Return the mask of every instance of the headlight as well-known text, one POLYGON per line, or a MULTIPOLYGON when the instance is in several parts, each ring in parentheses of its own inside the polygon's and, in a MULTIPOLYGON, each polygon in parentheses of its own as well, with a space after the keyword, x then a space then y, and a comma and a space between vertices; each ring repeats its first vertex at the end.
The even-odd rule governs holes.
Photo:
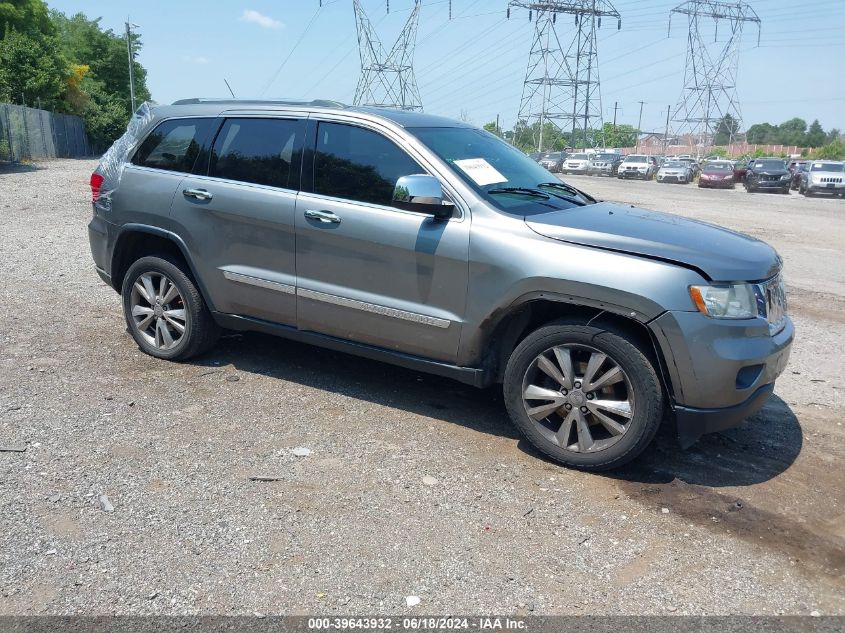
POLYGON ((784 174, 786 175, 782 175, 780 179, 783 180, 789 180, 791 176, 788 174, 784 174))
POLYGON ((748 319, 758 316, 758 305, 755 287, 750 284, 741 283, 721 286, 690 286, 689 291, 692 299, 699 311, 708 316, 720 319, 748 319))
POLYGON ((731 175, 727 175, 722 178, 725 180, 730 179, 734 178, 733 177, 732 173, 731 175))

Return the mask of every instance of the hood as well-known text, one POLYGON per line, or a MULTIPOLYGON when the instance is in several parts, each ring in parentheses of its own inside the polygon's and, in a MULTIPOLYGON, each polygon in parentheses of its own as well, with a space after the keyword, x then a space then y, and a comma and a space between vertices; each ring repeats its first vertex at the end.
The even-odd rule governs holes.
POLYGON ((711 280, 720 281, 753 281, 766 279, 777 273, 781 265, 781 261, 775 250, 766 243, 746 235, 703 222, 630 206, 602 202, 597 204, 529 216, 525 218, 527 225, 538 234, 565 242, 664 260, 695 269, 711 280))
POLYGON ((777 176, 790 175, 789 171, 785 169, 762 169, 760 170, 754 169, 753 172, 756 175, 777 176))

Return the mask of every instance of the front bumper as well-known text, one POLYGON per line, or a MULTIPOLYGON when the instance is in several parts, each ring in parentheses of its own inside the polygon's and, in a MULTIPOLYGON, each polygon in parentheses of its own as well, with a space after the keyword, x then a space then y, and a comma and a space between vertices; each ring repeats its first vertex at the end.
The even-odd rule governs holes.
POLYGON ((760 408, 772 390, 776 379, 784 370, 788 361, 794 336, 794 326, 787 316, 780 330, 772 335, 767 321, 762 318, 734 321, 713 319, 696 312, 667 312, 651 322, 650 327, 666 361, 664 367, 672 392, 673 407, 678 417, 679 432, 683 440, 690 442, 702 434, 733 426, 760 408))
POLYGON ((647 179, 648 174, 647 170, 643 171, 637 170, 624 170, 620 169, 618 173, 618 177, 623 178, 636 178, 647 179))
POLYGON ((840 194, 845 193, 845 183, 829 183, 834 185, 830 188, 827 183, 815 183, 808 185, 807 190, 812 193, 817 193, 840 194))
POLYGON ((756 180, 747 181, 749 186, 756 189, 776 189, 780 190, 789 188, 790 186, 791 180, 764 181, 756 180))
POLYGON ((658 173, 657 178, 658 182, 671 182, 684 184, 688 182, 687 176, 671 174, 667 175, 658 173))
POLYGON ((586 165, 578 166, 571 166, 564 163, 561 168, 561 173, 572 174, 581 174, 585 175, 589 173, 589 169, 586 165))
POLYGON ((679 444, 684 450, 692 445, 703 435, 735 427, 762 408, 774 390, 774 383, 769 383, 758 388, 745 402, 729 407, 713 409, 694 408, 677 405, 674 408, 679 444))
POLYGON ((699 187, 727 188, 734 186, 735 182, 734 182, 733 178, 725 179, 703 179, 699 176, 699 187))

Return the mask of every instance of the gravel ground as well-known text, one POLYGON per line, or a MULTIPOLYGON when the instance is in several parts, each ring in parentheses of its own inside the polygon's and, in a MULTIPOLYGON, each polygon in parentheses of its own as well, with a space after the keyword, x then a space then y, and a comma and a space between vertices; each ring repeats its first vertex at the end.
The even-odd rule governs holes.
POLYGON ((0 614, 502 613, 517 614, 845 614, 845 478, 843 474, 845 391, 841 347, 845 338, 845 201, 731 191, 701 191, 689 186, 572 177, 567 180, 605 198, 711 220, 765 238, 783 253, 798 336, 791 363, 766 408, 740 428, 705 438, 683 453, 665 428, 638 464, 607 477, 569 471, 539 458, 509 425, 498 390, 481 391, 434 377, 259 335, 227 336, 213 353, 185 365, 162 362, 141 354, 126 333, 118 298, 95 275, 87 246, 88 178, 95 162, 66 160, 0 172, 0 212, 3 222, 0 325, 0 445, 22 444, 26 452, 0 452, 0 614), (420 605, 406 607, 407 596, 419 596, 420 605), (279 478, 271 482, 250 481, 255 475, 279 478))

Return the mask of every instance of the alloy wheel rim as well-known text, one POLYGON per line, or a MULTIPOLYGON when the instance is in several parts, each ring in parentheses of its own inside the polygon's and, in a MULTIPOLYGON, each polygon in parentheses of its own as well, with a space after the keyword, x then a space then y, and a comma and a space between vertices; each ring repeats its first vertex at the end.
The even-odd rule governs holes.
POLYGON ((130 300, 131 317, 136 330, 148 344, 160 350, 170 350, 177 346, 184 336, 187 325, 187 315, 184 299, 173 281, 160 272, 148 272, 139 276, 133 285, 130 300))
POLYGON ((619 442, 629 429, 634 412, 634 393, 629 378, 619 364, 604 352, 586 345, 567 344, 554 346, 539 354, 529 365, 523 380, 522 397, 525 410, 535 427, 546 439, 564 449, 576 453, 593 453, 607 449, 619 442))

